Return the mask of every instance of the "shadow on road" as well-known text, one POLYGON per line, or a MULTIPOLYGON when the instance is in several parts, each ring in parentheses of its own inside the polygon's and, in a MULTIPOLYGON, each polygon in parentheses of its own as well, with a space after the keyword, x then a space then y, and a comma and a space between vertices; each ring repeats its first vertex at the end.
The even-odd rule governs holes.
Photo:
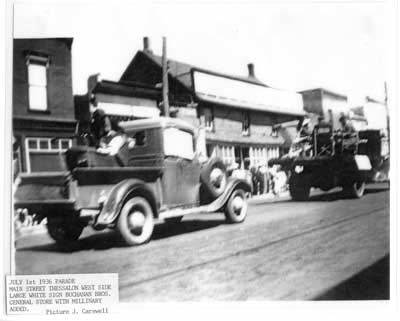
MULTIPOLYGON (((346 196, 340 188, 339 190, 324 192, 318 189, 316 195, 311 195, 309 199, 301 203, 312 202, 329 202, 346 199, 350 198, 346 196)), ((277 198, 277 199, 263 201, 259 201, 252 203, 252 206, 263 206, 268 203, 276 204, 296 202, 290 199, 281 199, 277 198)), ((387 191, 391 188, 387 187, 375 187, 371 186, 371 187, 367 186, 364 193, 367 194, 373 194, 387 191)))
MULTIPOLYGON (((119 247, 125 247, 114 230, 107 231, 81 238, 75 243, 65 247, 62 247, 54 243, 20 248, 17 251, 36 251, 59 252, 64 252, 69 253, 88 250, 104 250, 119 247)), ((155 225, 152 240, 167 238, 172 236, 194 232, 205 229, 213 228, 226 223, 225 219, 211 220, 189 220, 174 224, 170 223, 155 225)))
POLYGON ((226 219, 214 219, 212 220, 189 220, 185 221, 185 220, 180 223, 172 224, 161 224, 155 227, 155 229, 152 238, 154 240, 160 239, 177 235, 189 233, 194 232, 201 230, 213 228, 226 223, 226 219))
POLYGON ((317 297, 313 300, 388 300, 390 297, 390 279, 389 254, 372 265, 363 270, 357 274, 341 283, 317 297))
MULTIPOLYGON (((308 201, 334 201, 342 199, 352 199, 352 198, 344 194, 345 193, 341 190, 328 193, 330 192, 311 196, 308 201)), ((382 188, 370 187, 366 186, 364 194, 373 194, 387 191, 390 189, 386 187, 382 188)))
POLYGON ((365 190, 365 194, 370 194, 377 193, 390 190, 390 188, 389 187, 381 188, 374 188, 370 187, 372 188, 366 188, 365 190))

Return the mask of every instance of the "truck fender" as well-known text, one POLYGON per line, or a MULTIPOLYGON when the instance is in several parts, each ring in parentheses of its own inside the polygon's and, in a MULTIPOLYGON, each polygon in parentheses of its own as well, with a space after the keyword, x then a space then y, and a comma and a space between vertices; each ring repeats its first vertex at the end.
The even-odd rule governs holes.
POLYGON ((252 192, 252 188, 251 186, 246 180, 234 178, 232 178, 227 181, 227 186, 223 194, 221 195, 209 205, 209 211, 211 212, 215 212, 219 211, 223 209, 234 190, 239 189, 243 189, 246 193, 250 193, 252 192))
POLYGON ((153 192, 144 181, 137 179, 129 179, 122 181, 113 187, 110 193, 105 201, 99 214, 95 222, 94 227, 96 229, 100 229, 108 226, 114 222, 119 216, 122 207, 125 202, 129 196, 135 193, 146 198, 149 202, 152 208, 154 216, 157 216, 158 210, 157 212, 156 198, 153 192))

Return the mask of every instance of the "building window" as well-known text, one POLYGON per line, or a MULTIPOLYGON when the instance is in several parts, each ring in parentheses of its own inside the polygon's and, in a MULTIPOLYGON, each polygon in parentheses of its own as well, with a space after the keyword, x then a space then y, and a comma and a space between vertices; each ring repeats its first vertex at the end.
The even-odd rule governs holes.
POLYGON ((36 111, 48 111, 47 98, 47 76, 48 58, 36 56, 28 55, 27 60, 28 75, 29 95, 29 109, 36 111))
POLYGON ((246 112, 243 112, 242 127, 242 134, 245 136, 249 136, 250 134, 250 115, 248 111, 244 111, 246 112))
POLYGON ((235 164, 235 150, 234 146, 218 145, 216 147, 216 156, 222 158, 223 163, 227 166, 232 165, 234 162, 235 164))
POLYGON ((213 109, 211 108, 203 108, 204 112, 205 126, 206 130, 210 131, 214 131, 215 127, 214 126, 214 118, 213 109))
POLYGON ((278 138, 278 135, 279 131, 277 126, 273 126, 271 132, 271 137, 278 138))
POLYGON ((267 152, 265 148, 259 147, 253 147, 251 148, 250 149, 250 165, 253 166, 257 167, 260 166, 266 166, 267 164, 268 159, 267 158, 267 152))
POLYGON ((268 148, 267 151, 267 158, 269 159, 278 158, 279 156, 279 147, 271 147, 273 148, 268 148))
POLYGON ((67 138, 44 138, 30 137, 25 140, 26 161, 27 167, 27 171, 31 172, 49 170, 49 171, 53 170, 62 169, 62 165, 56 162, 60 159, 56 157, 61 154, 68 149, 72 147, 72 140, 67 138))

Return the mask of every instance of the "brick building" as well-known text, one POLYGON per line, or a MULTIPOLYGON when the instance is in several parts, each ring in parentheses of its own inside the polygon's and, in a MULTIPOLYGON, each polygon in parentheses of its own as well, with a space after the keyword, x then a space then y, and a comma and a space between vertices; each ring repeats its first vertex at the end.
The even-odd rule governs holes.
POLYGON ((74 109, 72 89, 71 54, 72 38, 45 38, 40 39, 14 39, 13 48, 13 103, 14 167, 17 171, 28 172, 62 170, 64 166, 62 154, 66 149, 72 146, 76 123, 74 115, 74 109))
MULTIPOLYGON (((235 162, 243 168, 266 164, 269 158, 278 156, 281 149, 286 148, 284 140, 273 128, 275 124, 299 118, 304 115, 301 95, 272 88, 266 85, 256 78, 253 64, 248 65, 249 73, 247 77, 234 76, 206 70, 184 63, 168 59, 169 83, 169 93, 171 104, 171 115, 186 120, 205 133, 207 156, 216 155, 222 158, 225 163, 229 165, 235 162)), ((162 57, 153 54, 146 37, 143 50, 137 52, 133 59, 124 72, 120 81, 140 82, 155 87, 162 82, 162 57)))

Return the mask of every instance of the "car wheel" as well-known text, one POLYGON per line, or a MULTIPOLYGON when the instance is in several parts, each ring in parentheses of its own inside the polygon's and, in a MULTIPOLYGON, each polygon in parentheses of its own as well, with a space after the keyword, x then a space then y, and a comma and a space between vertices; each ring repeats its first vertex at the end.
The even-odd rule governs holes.
POLYGON ((75 219, 70 219, 66 217, 62 216, 48 216, 47 219, 47 229, 50 236, 57 244, 63 246, 67 246, 78 240, 83 230, 84 226, 82 223, 75 219))
POLYGON ((117 226, 116 227, 123 241, 128 245, 139 245, 148 241, 151 237, 154 227, 153 211, 148 201, 142 197, 137 196, 128 200, 123 206, 117 222, 117 226))
POLYGON ((206 192, 208 192, 212 198, 216 198, 222 194, 225 190, 227 183, 227 173, 226 168, 222 161, 218 158, 212 158, 203 166, 200 177, 202 183, 205 188, 206 192))
POLYGON ((232 223, 239 223, 244 221, 247 215, 247 211, 248 207, 247 198, 245 191, 241 189, 237 189, 233 191, 228 200, 225 207, 225 215, 227 220, 232 223))
POLYGON ((289 184, 289 191, 291 198, 295 201, 305 201, 309 199, 310 191, 310 187, 307 181, 303 178, 298 175, 294 175, 296 176, 291 177, 289 184))
POLYGON ((357 180, 350 183, 350 184, 343 187, 343 192, 344 190, 345 194, 352 198, 360 198, 364 195, 365 189, 365 182, 363 181, 357 180))

